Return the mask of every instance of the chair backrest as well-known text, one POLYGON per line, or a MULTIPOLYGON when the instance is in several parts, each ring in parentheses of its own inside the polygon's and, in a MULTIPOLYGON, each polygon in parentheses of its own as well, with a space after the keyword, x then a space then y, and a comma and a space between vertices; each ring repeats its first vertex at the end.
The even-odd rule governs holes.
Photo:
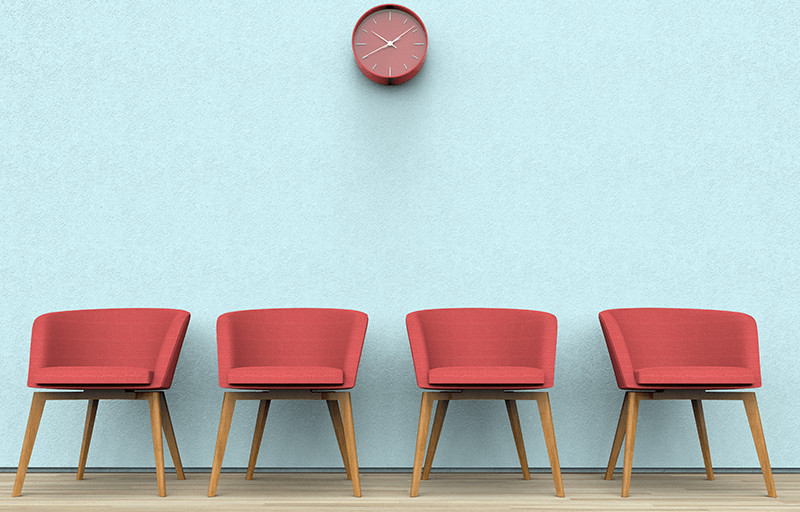
POLYGON ((353 310, 316 308, 279 308, 237 311, 226 313, 219 317, 217 323, 217 342, 220 386, 229 388, 268 389, 278 388, 349 389, 355 385, 368 319, 365 313, 353 310), (262 385, 234 385, 228 376, 231 370, 247 368, 283 368, 331 368, 340 370, 343 377, 341 384, 308 386, 302 384, 276 381, 262 385))
POLYGON ((598 314, 619 387, 623 389, 655 389, 678 388, 690 389, 753 388, 761 386, 757 328, 755 320, 747 314, 727 311, 691 309, 655 308, 628 308, 607 310, 598 314))
POLYGON ((172 309, 129 308, 125 309, 98 309, 55 312, 41 315, 33 322, 28 385, 37 388, 108 388, 165 389, 170 387, 190 317, 187 311, 172 309), (147 379, 126 380, 126 372, 146 373, 147 379))
POLYGON ((557 321, 555 316, 545 312, 516 309, 482 308, 448 308, 416 311, 407 315, 406 322, 418 386, 427 389, 462 389, 466 387, 493 389, 519 389, 544 388, 553 386, 557 332, 557 321), (461 375, 476 375, 475 383, 479 381, 477 373, 469 371, 470 367, 481 367, 489 377, 503 373, 491 372, 491 368, 534 368, 541 371, 541 381, 534 386, 530 384, 515 386, 501 380, 492 384, 487 381, 472 385, 468 382, 453 385, 431 384, 430 371, 445 368, 461 368, 461 375))

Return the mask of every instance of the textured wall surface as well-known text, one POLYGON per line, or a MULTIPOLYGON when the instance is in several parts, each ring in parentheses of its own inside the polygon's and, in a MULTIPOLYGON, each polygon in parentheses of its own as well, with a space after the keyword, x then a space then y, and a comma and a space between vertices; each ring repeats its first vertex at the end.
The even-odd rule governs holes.
MULTIPOLYGON (((561 465, 568 468, 605 466, 623 393, 617 389, 597 318, 603 308, 646 306, 717 308, 748 312, 759 322, 764 385, 758 396, 773 467, 800 467, 797 433, 800 313, 800 115, 800 8, 795 1, 542 1, 450 2, 419 0, 406 4, 420 15, 429 32, 430 48, 424 68, 414 80, 397 87, 380 87, 359 74, 349 45, 354 24, 371 3, 351 1, 0 2, 0 427, 0 467, 16 467, 32 392, 26 386, 29 334, 34 317, 47 311, 100 307, 177 307, 193 313, 172 390, 167 393, 185 466, 210 467, 222 395, 216 378, 215 319, 234 309, 300 306, 354 308, 371 316, 359 376, 353 395, 359 458, 362 467, 411 467, 419 403, 403 316, 419 308, 468 306, 513 307, 550 311, 560 319, 556 380, 551 397, 561 465)), ((518 464, 503 404, 459 402, 451 406, 435 464, 441 467, 513 467, 518 464)), ((281 467, 341 467, 326 408, 319 403, 280 404, 271 409, 260 464, 281 467)), ((635 459, 638 467, 702 467, 689 403, 643 404, 635 459)), ((145 403, 101 403, 88 465, 103 467, 152 467, 153 454, 145 403)), ((75 402, 47 405, 31 467, 76 467, 85 409, 75 402)), ((718 467, 758 467, 742 405, 712 402, 705 408, 714 462, 718 467)), ((235 415, 225 466, 246 466, 256 405, 242 404, 235 415)), ((536 407, 520 404, 531 466, 548 466, 536 407)))

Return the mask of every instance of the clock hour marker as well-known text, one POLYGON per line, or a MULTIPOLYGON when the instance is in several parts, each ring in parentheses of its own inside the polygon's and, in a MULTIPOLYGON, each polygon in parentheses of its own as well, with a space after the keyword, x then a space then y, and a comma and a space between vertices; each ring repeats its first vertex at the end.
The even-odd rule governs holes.
POLYGON ((391 23, 391 11, 392 10, 388 11, 388 18, 391 23))
POLYGON ((389 71, 388 76, 390 76, 391 78, 392 74, 392 69, 393 68, 389 67, 389 71))
POLYGON ((405 25, 407 23, 408 19, 407 17, 403 23, 405 25))
POLYGON ((407 71, 408 69, 408 68, 406 64, 403 64, 404 67, 407 71))
POLYGON ((362 43, 356 43, 357 46, 364 46, 368 43, 360 42, 362 43))
POLYGON ((372 70, 374 70, 377 65, 377 62, 374 66, 373 64, 372 70))
POLYGON ((367 29, 362 28, 362 31, 368 34, 370 33, 366 30, 367 29))
POLYGON ((415 29, 411 32, 413 33, 416 33, 419 29, 415 29))
POLYGON ((423 43, 414 43, 414 45, 419 46, 421 46, 425 44, 423 43))
POLYGON ((372 19, 373 23, 377 25, 377 20, 376 22, 375 18, 372 19))
POLYGON ((418 60, 419 58, 415 55, 412 54, 412 57, 418 60))

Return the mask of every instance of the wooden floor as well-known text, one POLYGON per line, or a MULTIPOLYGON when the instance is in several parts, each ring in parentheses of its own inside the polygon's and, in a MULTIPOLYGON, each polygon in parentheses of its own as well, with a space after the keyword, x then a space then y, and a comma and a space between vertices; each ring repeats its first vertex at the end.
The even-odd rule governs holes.
POLYGON ((146 510, 239 511, 263 510, 288 511, 334 509, 459 511, 537 510, 608 511, 630 510, 643 511, 734 511, 800 510, 800 474, 775 474, 778 499, 767 498, 761 474, 718 474, 715 481, 707 481, 704 474, 633 474, 630 498, 619 497, 621 483, 619 475, 612 481, 604 481, 601 474, 563 474, 566 498, 556 498, 551 474, 532 473, 532 481, 524 481, 518 474, 434 473, 429 480, 421 482, 419 498, 409 498, 411 475, 401 473, 361 473, 363 498, 353 498, 351 484, 342 473, 257 473, 253 481, 246 481, 242 473, 223 473, 215 498, 206 497, 210 474, 188 472, 185 481, 178 481, 173 473, 167 475, 167 498, 158 498, 155 474, 129 473, 88 473, 83 481, 77 481, 72 473, 28 473, 21 498, 10 498, 15 474, 3 472, 0 476, 0 510, 73 512, 146 510))

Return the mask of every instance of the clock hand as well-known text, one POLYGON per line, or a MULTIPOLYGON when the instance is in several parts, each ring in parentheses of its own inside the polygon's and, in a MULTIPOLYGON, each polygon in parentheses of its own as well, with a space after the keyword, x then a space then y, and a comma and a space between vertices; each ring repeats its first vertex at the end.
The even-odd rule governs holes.
POLYGON ((385 44, 387 45, 382 46, 362 57, 362 60, 375 53, 381 50, 390 46, 390 44, 385 44))
POLYGON ((390 44, 393 46, 393 42, 394 43, 397 41, 404 35, 409 31, 413 29, 414 28, 412 25, 412 27, 408 29, 399 36, 389 43, 390 44))
POLYGON ((393 42, 391 42, 387 40, 375 32, 373 30, 372 33, 381 39, 390 46, 394 47, 393 42))

